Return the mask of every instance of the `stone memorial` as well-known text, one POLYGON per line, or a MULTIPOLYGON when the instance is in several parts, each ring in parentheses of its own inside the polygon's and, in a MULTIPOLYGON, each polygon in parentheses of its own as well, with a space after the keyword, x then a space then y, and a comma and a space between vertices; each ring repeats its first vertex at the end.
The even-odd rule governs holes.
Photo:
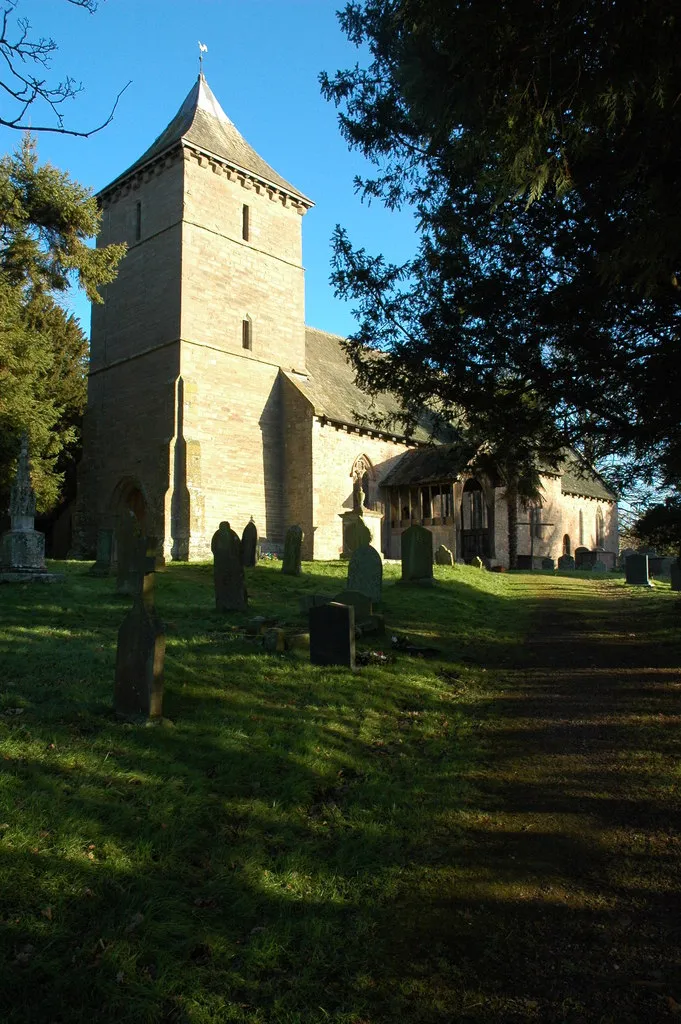
POLYGON ((299 611, 306 616, 311 608, 330 603, 335 598, 330 594, 325 594, 311 593, 309 594, 304 594, 299 597, 299 611))
POLYGON ((370 618, 373 613, 373 608, 371 599, 361 592, 347 589, 341 592, 333 598, 333 602, 342 604, 351 605, 355 611, 355 623, 358 624, 370 618))
POLYGON ((247 609, 248 602, 240 537, 231 529, 229 522, 222 521, 211 542, 211 548, 214 558, 214 581, 216 610, 220 612, 243 611, 247 609))
POLYGON ((112 571, 113 561, 114 535, 113 529, 100 529, 97 534, 96 551, 96 559, 89 571, 89 575, 100 577, 105 577, 110 575, 112 571))
POLYGON ((241 545, 242 547, 242 559, 244 567, 252 567, 256 565, 257 559, 258 531, 252 516, 242 533, 241 545))
POLYGON ((332 603, 309 609, 310 663, 318 665, 339 665, 355 669, 355 614, 353 605, 332 603))
POLYGON ((382 588, 383 566, 382 560, 378 552, 371 545, 362 545, 355 551, 351 557, 348 569, 347 590, 352 591, 358 591, 367 596, 374 604, 379 604, 382 599, 382 588))
POLYGON ((454 565, 454 559, 452 551, 443 544, 441 544, 435 552, 434 560, 437 565, 454 565))
POLYGON ((360 547, 371 545, 372 533, 364 520, 362 513, 355 511, 349 511, 341 514, 342 524, 342 548, 341 559, 349 559, 360 547))
POLYGON ((607 566, 602 560, 598 559, 593 563, 592 572, 596 574, 601 573, 607 573, 607 566))
POLYGON ((433 577, 433 537, 430 531, 419 525, 412 525, 402 533, 401 541, 402 582, 407 583, 411 582, 432 583, 433 577))
POLYGON ((619 557, 619 562, 620 568, 625 569, 626 565, 626 559, 631 555, 639 553, 634 549, 629 547, 621 550, 619 557))
POLYGON ((141 588, 141 581, 145 571, 146 565, 147 540, 142 533, 140 525, 136 517, 132 511, 126 510, 121 517, 116 533, 117 570, 116 593, 135 596, 141 588))
POLYGON ((649 579, 648 564, 648 556, 644 554, 635 554, 629 556, 626 561, 625 571, 626 575, 626 583, 634 585, 653 586, 649 579))
POLYGON ((28 448, 28 437, 25 433, 22 437, 16 475, 10 491, 10 530, 4 533, 0 539, 0 582, 6 583, 19 582, 51 582, 62 578, 61 575, 47 573, 45 566, 45 538, 43 533, 35 530, 35 495, 31 484, 28 448))
POLYGON ((571 571, 575 569, 575 560, 571 555, 565 554, 559 557, 557 564, 559 571, 571 571))
POLYGON ((678 560, 674 560, 670 566, 671 588, 672 591, 681 591, 681 564, 678 560))
POLYGON ((165 640, 161 624, 155 612, 154 603, 154 575, 152 570, 141 574, 137 591, 133 594, 133 605, 119 628, 116 658, 114 693, 114 708, 118 715, 135 718, 156 719, 161 718, 164 680, 165 640))
POLYGON ((554 559, 550 557, 543 557, 541 560, 541 567, 543 570, 547 570, 554 571, 555 567, 554 559))
POLYGON ((297 576, 301 574, 301 549, 304 536, 302 528, 297 524, 288 528, 285 538, 285 544, 282 565, 282 574, 297 576))

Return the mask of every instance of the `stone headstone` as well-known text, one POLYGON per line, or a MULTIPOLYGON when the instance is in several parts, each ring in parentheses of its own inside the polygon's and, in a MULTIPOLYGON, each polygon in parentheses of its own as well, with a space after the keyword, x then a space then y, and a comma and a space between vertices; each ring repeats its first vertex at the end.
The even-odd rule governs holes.
POLYGON ((117 713, 124 716, 151 718, 159 718, 162 713, 165 643, 162 627, 155 613, 153 595, 154 579, 153 572, 143 574, 141 587, 134 596, 132 608, 125 617, 119 629, 116 659, 114 693, 114 706, 117 713))
POLYGON ((135 596, 142 589, 142 580, 146 567, 146 560, 147 542, 141 530, 140 524, 132 511, 126 510, 122 515, 116 532, 117 570, 116 593, 135 596))
POLYGON ((271 653, 284 653, 286 649, 286 640, 285 631, 281 628, 272 628, 266 630, 263 634, 263 646, 265 650, 271 653))
POLYGON ((352 605, 332 603, 310 609, 309 616, 310 650, 310 663, 318 665, 342 665, 351 669, 355 669, 355 611, 352 605))
POLYGON ((454 565, 454 559, 452 551, 442 544, 441 544, 435 552, 434 560, 435 564, 444 565, 454 565))
POLYGON ((625 570, 627 583, 634 585, 652 586, 649 579, 648 564, 648 555, 638 553, 629 556, 626 561, 625 570))
POLYGON ((648 555, 648 561, 649 575, 654 577, 662 575, 662 568, 664 560, 662 556, 656 555, 648 555))
POLYGON ((256 565, 257 559, 258 531, 252 516, 249 522, 244 529, 241 540, 243 565, 246 567, 252 567, 256 565))
POLYGON ((342 559, 349 559, 360 547, 370 545, 372 538, 372 534, 360 512, 354 511, 342 513, 342 559))
POLYGON ((414 581, 433 580, 433 537, 430 531, 419 525, 413 525, 405 530, 401 536, 402 582, 414 581))
POLYGON ((382 587, 383 567, 382 560, 378 552, 371 545, 361 545, 353 554, 350 560, 348 571, 347 587, 348 591, 357 591, 367 596, 373 603, 378 604, 382 599, 382 587))
POLYGON ((671 567, 675 560, 674 558, 670 557, 665 557, 661 559, 659 575, 665 578, 669 578, 671 574, 671 567))
POLYGON ((373 613, 372 601, 364 594, 358 591, 353 591, 348 589, 340 593, 333 598, 333 602, 353 606, 355 610, 355 623, 359 624, 370 617, 373 613))
POLYGON ((302 529, 299 525, 295 525, 288 528, 285 538, 285 544, 282 565, 282 573, 284 574, 296 576, 301 574, 301 548, 304 535, 302 529))
POLYGON ((222 521, 211 542, 211 548, 214 558, 214 579, 216 610, 222 612, 246 610, 248 603, 242 554, 241 542, 238 536, 230 527, 229 521, 222 521))
POLYGON ((93 576, 104 577, 109 576, 112 570, 113 558, 114 533, 113 529, 100 529, 97 534, 96 555, 96 561, 89 570, 89 574, 93 576))
POLYGON ((550 557, 543 557, 541 560, 541 568, 544 570, 549 570, 553 571, 555 567, 554 559, 550 557))
POLYGON ((629 547, 622 549, 619 555, 619 564, 622 569, 624 569, 626 565, 626 560, 630 555, 637 554, 637 551, 632 548, 629 547))
POLYGON ((302 614, 307 615, 311 607, 317 607, 329 603, 334 600, 333 595, 327 594, 317 594, 313 593, 300 595, 299 600, 299 609, 302 614))
POLYGON ((557 563, 559 571, 571 571, 575 569, 575 560, 571 555, 565 554, 559 557, 557 563))
POLYGON ((45 571, 45 538, 43 533, 35 530, 35 495, 31 484, 28 448, 28 437, 25 433, 22 437, 16 475, 10 491, 10 530, 4 533, 0 540, 0 582, 30 582, 41 579, 47 581, 58 579, 45 571))
POLYGON ((598 559, 593 563, 592 570, 593 573, 607 573, 607 566, 602 560, 598 559))
POLYGON ((670 567, 671 587, 671 591, 681 591, 681 564, 677 561, 673 561, 670 567))

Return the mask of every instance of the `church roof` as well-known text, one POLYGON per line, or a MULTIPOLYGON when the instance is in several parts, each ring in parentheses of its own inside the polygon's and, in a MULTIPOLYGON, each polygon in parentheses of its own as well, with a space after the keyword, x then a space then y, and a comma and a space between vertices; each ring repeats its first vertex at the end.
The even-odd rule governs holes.
POLYGON ((312 205, 311 201, 303 193, 282 177, 249 145, 223 110, 201 73, 178 111, 164 130, 142 156, 114 181, 119 181, 180 143, 184 142, 216 157, 223 161, 312 205))
POLYGON ((568 450, 559 468, 561 475, 561 493, 569 493, 613 502, 617 500, 617 496, 596 471, 578 456, 576 452, 568 450))
POLYGON ((398 486, 416 484, 426 484, 443 483, 455 480, 466 468, 475 453, 475 446, 458 441, 451 443, 430 445, 406 452, 382 480, 382 486, 398 486))
MULTIPOLYGON (((395 396, 384 394, 373 397, 366 394, 356 385, 354 371, 341 346, 343 338, 317 329, 306 327, 306 363, 307 377, 300 374, 287 374, 288 378, 310 402, 316 415, 337 423, 364 429, 371 429, 401 437, 403 433, 400 427, 381 426, 380 421, 400 411, 400 404, 395 396)), ((424 427, 417 427, 412 436, 415 441, 426 441, 430 435, 424 427)))

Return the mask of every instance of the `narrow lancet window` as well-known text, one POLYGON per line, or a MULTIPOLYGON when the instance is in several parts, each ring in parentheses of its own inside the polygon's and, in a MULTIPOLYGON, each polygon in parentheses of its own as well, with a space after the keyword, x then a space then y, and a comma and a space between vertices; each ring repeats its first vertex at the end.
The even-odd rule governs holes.
POLYGON ((251 321, 245 318, 242 322, 242 348, 246 350, 252 350, 252 340, 251 321))
POLYGON ((139 200, 136 204, 135 221, 135 241, 139 241, 141 239, 142 219, 142 212, 141 203, 139 200))
POLYGON ((248 205, 244 204, 242 210, 242 235, 243 239, 248 241, 250 236, 250 213, 248 205))

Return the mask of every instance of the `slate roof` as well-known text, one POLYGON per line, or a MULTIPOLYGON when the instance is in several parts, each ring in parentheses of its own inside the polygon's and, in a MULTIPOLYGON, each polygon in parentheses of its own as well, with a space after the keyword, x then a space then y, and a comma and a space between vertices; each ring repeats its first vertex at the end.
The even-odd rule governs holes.
POLYGON ((279 174, 248 144, 222 109, 207 83, 205 77, 201 74, 172 120, 145 153, 111 184, 118 182, 150 161, 181 142, 185 142, 211 154, 267 183, 272 184, 312 206, 312 201, 279 174))
POLYGON ((475 453, 474 447, 461 442, 429 445, 405 453, 381 481, 382 486, 400 486, 404 485, 442 483, 452 481, 464 470, 475 453))
POLYGON ((573 451, 568 451, 560 467, 562 493, 567 493, 609 501, 617 501, 617 495, 607 485, 599 474, 573 451))
MULTIPOLYGON (((341 346, 342 337, 306 326, 306 363, 308 377, 287 373, 287 377, 311 403, 317 416, 324 417, 331 421, 370 430, 379 418, 392 415, 401 409, 397 397, 387 394, 372 397, 363 392, 355 383, 353 370, 341 346)), ((428 440, 429 433, 425 426, 420 426, 414 431, 413 440, 423 442, 428 440)), ((372 428, 396 436, 403 437, 403 429, 399 426, 393 428, 377 425, 372 428)))

